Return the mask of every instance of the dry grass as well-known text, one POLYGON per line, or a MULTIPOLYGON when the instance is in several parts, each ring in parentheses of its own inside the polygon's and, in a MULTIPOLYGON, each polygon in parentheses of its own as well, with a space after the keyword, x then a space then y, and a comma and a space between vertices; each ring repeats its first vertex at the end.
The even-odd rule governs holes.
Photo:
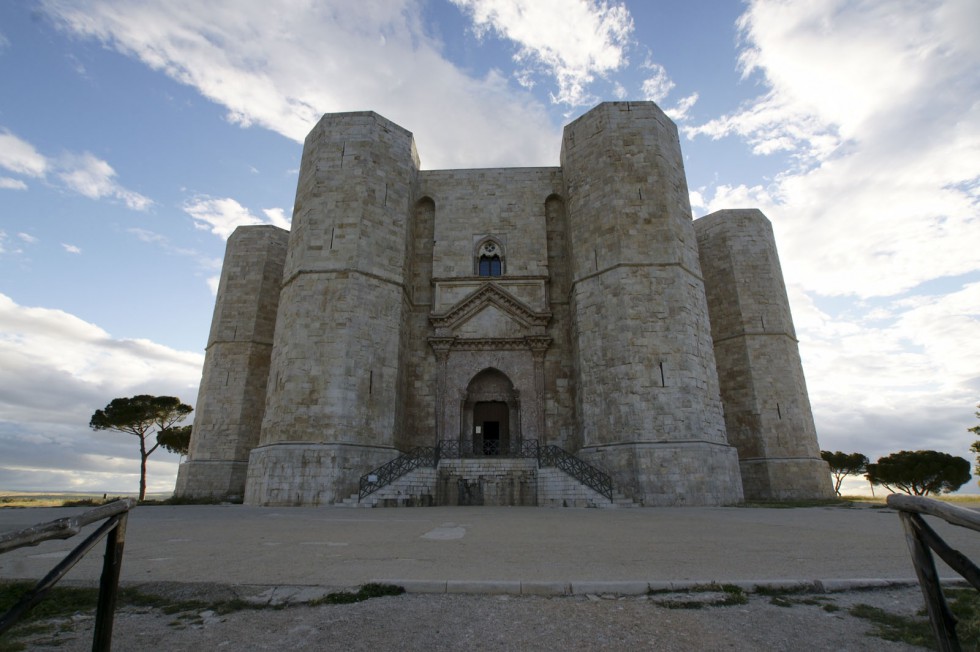
MULTIPOLYGON (((73 506, 95 506, 127 496, 135 497, 135 494, 76 493, 72 492, 56 493, 7 491, 0 493, 0 508, 25 508, 73 506)), ((169 498, 171 494, 147 494, 147 500, 160 500, 169 498)))

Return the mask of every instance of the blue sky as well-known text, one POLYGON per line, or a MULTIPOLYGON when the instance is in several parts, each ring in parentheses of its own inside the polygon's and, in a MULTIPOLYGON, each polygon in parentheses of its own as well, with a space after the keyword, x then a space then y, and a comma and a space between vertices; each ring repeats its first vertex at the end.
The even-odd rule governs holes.
MULTIPOLYGON (((970 0, 671 2, 571 0, 147 1, 43 1, 0 2, 0 490, 136 491, 139 458, 134 438, 88 430, 90 414, 117 396, 172 394, 194 404, 226 237, 238 224, 288 224, 305 133, 326 112, 374 110, 414 133, 423 168, 558 165, 561 127, 602 100, 655 100, 679 125, 695 217, 722 208, 759 207, 773 220, 822 448, 879 456, 904 449, 933 448, 968 458, 980 388, 980 3, 970 0)), ((149 490, 172 491, 178 459, 162 450, 150 458, 149 490)))

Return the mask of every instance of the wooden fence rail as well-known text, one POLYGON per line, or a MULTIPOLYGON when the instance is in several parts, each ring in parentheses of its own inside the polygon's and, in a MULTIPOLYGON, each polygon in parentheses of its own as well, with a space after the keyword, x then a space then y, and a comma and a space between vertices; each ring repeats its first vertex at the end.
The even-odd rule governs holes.
POLYGON ((949 607, 941 588, 932 553, 936 553, 948 566, 958 573, 980 592, 980 569, 966 556, 950 547, 923 519, 922 515, 934 516, 952 524, 980 532, 980 515, 975 511, 928 498, 898 494, 893 494, 887 497, 887 504, 899 513, 920 587, 922 591, 931 625, 940 650, 957 652, 961 649, 956 631, 956 620, 949 607))
POLYGON ((107 651, 111 649, 112 626, 125 540, 125 532, 129 511, 137 504, 132 498, 118 500, 74 516, 44 523, 22 530, 0 535, 0 554, 53 539, 67 539, 77 535, 86 526, 99 521, 106 521, 74 549, 12 607, 0 617, 0 635, 7 631, 34 606, 41 601, 62 577, 84 557, 102 538, 106 538, 105 554, 100 582, 93 645, 93 651, 107 651))

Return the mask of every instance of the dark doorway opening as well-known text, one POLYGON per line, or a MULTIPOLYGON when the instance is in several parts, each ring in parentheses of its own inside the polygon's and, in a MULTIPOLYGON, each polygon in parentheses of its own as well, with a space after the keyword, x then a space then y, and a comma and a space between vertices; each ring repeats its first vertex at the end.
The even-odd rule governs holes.
POLYGON ((501 451, 500 442, 500 424, 496 421, 485 421, 483 424, 483 455, 499 455, 501 451))
POLYGON ((473 426, 474 424, 473 450, 479 454, 490 456, 496 456, 509 452, 510 439, 509 434, 509 407, 505 402, 499 401, 477 402, 474 407, 473 426))

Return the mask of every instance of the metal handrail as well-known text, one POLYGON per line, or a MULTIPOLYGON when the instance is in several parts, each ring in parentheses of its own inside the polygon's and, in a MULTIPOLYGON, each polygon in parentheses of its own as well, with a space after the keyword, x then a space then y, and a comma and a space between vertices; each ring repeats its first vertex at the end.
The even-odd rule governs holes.
POLYGON ((607 498, 612 502, 614 493, 612 479, 608 474, 567 452, 563 449, 554 445, 540 446, 539 453, 539 467, 545 467, 554 466, 607 498))
POLYGON ((440 459, 455 459, 479 457, 510 458, 525 458, 536 459, 539 467, 556 467, 613 502, 614 490, 612 479, 608 474, 554 445, 539 446, 538 441, 533 439, 516 441, 507 447, 490 453, 474 450, 470 441, 462 442, 458 439, 440 440, 436 447, 417 447, 408 453, 403 454, 359 478, 359 500, 390 484, 411 471, 421 466, 437 467, 440 459))
POLYGON ((500 446, 498 442, 485 442, 482 450, 474 447, 471 440, 447 439, 439 442, 437 449, 439 459, 453 459, 490 457, 497 458, 529 458, 536 459, 539 455, 538 441, 534 439, 511 440, 506 446, 500 446))
POLYGON ((102 538, 106 538, 105 554, 100 582, 92 650, 110 650, 114 614, 129 511, 137 504, 135 499, 127 498, 109 503, 78 515, 41 524, 22 530, 0 535, 0 554, 54 539, 67 539, 77 535, 87 525, 105 519, 104 523, 73 550, 11 608, 0 616, 0 634, 7 631, 48 594, 58 581, 88 553, 102 538))
POLYGON ((359 500, 388 485, 409 472, 421 466, 435 467, 438 462, 438 456, 437 449, 433 447, 417 447, 407 453, 403 454, 360 477, 358 499, 359 500))
POLYGON ((917 577, 924 597, 930 621, 939 649, 943 651, 957 651, 961 649, 956 631, 956 619, 950 609, 943 593, 932 555, 933 550, 951 568, 962 576, 975 589, 980 590, 980 568, 958 551, 950 547, 924 520, 921 515, 928 515, 940 518, 949 523, 980 532, 980 513, 929 498, 892 493, 886 500, 888 506, 897 510, 901 520, 917 577))

